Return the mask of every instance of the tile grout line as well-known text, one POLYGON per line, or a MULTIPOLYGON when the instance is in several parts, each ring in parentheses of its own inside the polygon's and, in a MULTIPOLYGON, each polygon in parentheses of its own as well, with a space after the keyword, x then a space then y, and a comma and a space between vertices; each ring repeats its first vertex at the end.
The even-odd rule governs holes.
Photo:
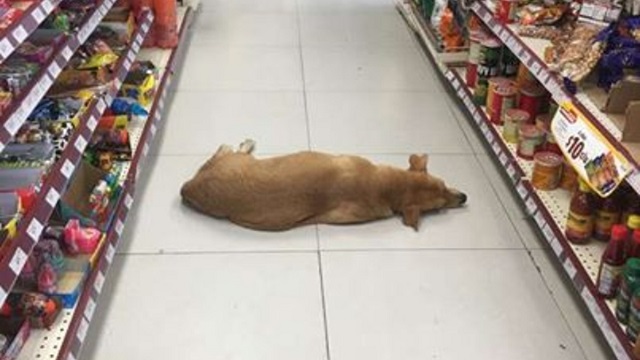
MULTIPOLYGON (((320 237, 318 225, 314 225, 316 242, 316 256, 317 260, 320 290, 320 296, 322 312, 323 328, 325 344, 325 351, 327 360, 331 360, 331 348, 329 340, 329 333, 325 291, 323 270, 322 263, 322 254, 320 250, 320 237)), ((304 106, 307 135, 307 144, 308 150, 311 150, 311 132, 308 107, 308 102, 306 84, 305 70, 302 43, 300 8, 298 0, 296 0, 296 20, 298 36, 298 45, 300 64, 302 87, 303 102, 304 106)))

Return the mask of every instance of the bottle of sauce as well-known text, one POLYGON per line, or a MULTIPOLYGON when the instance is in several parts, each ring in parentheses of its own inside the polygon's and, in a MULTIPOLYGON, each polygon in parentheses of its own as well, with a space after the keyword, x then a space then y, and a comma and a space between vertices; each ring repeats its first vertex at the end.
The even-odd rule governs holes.
POLYGON ((640 198, 637 193, 633 190, 628 188, 621 188, 621 198, 625 199, 623 210, 622 219, 622 223, 627 223, 628 219, 631 215, 640 215, 640 198))
POLYGON ((566 225, 565 234, 566 238, 571 242, 577 244, 583 244, 587 242, 593 234, 594 222, 595 200, 588 185, 584 181, 580 180, 578 189, 574 194, 571 200, 569 212, 566 225))
POLYGON ((613 298, 616 294, 625 260, 625 250, 627 242, 628 233, 625 225, 614 225, 611 231, 611 238, 603 254, 599 270, 596 284, 599 293, 606 298, 613 298))
POLYGON ((601 241, 608 241, 611 236, 611 230, 614 224, 618 224, 621 216, 621 210, 617 196, 612 195, 601 200, 595 214, 594 237, 601 241))
POLYGON ((640 215, 638 215, 632 214, 634 215, 630 215, 627 219, 626 225, 631 234, 632 233, 636 230, 640 229, 640 215))
POLYGON ((616 317, 621 323, 626 325, 628 323, 628 319, 631 299, 636 289, 640 287, 640 258, 631 258, 626 261, 616 299, 616 317))
POLYGON ((627 252, 626 257, 629 258, 640 258, 640 230, 635 230, 631 235, 627 252))

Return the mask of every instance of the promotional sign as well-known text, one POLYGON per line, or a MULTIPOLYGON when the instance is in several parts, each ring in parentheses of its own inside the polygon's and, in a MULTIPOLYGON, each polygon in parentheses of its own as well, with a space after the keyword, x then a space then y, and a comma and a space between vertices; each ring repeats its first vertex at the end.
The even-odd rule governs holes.
POLYGON ((560 148, 580 177, 587 182, 594 191, 603 197, 610 195, 633 169, 628 162, 586 118, 571 102, 562 104, 552 120, 551 130, 560 148))

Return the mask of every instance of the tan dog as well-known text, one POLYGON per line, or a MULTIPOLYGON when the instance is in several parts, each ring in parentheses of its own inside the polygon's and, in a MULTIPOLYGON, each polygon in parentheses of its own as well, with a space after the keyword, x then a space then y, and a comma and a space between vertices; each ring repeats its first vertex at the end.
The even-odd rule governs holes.
POLYGON ((195 177, 183 185, 181 192, 184 202, 197 210, 215 217, 226 218, 239 225, 258 230, 286 230, 300 225, 320 223, 338 224, 357 223, 390 217, 395 213, 402 214, 404 224, 417 230, 421 214, 433 210, 462 206, 466 200, 466 195, 457 190, 446 187, 443 181, 426 173, 427 157, 415 155, 410 156, 410 170, 404 170, 388 166, 377 166, 365 159, 355 156, 337 156, 314 152, 304 152, 265 159, 257 159, 251 154, 255 142, 248 140, 241 144, 238 152, 226 145, 221 146, 213 157, 200 168, 195 177))

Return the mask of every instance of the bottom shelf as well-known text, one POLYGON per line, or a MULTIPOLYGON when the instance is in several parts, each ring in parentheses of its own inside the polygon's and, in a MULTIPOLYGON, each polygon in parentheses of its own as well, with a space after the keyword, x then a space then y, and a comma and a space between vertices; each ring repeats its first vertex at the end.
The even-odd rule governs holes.
POLYGON ((64 310, 50 329, 33 329, 29 338, 17 359, 48 359, 69 360, 78 359, 109 269, 115 255, 128 213, 132 206, 136 180, 157 131, 163 113, 166 97, 170 92, 171 82, 179 59, 185 50, 187 34, 197 6, 197 1, 186 1, 186 6, 180 8, 179 16, 180 26, 180 42, 177 48, 171 50, 145 49, 140 52, 137 60, 153 60, 160 71, 160 80, 155 98, 149 110, 149 117, 143 121, 132 122, 129 127, 133 157, 131 162, 126 170, 127 174, 121 178, 123 191, 118 204, 115 208, 116 213, 112 227, 107 232, 107 237, 96 265, 86 280, 82 293, 74 308, 64 310))
POLYGON ((615 302, 601 297, 598 293, 595 285, 600 261, 605 248, 605 243, 592 241, 584 245, 576 245, 569 242, 564 235, 565 224, 572 194, 564 190, 542 191, 535 189, 530 182, 534 162, 517 157, 515 145, 508 143, 502 136, 502 127, 494 124, 490 121, 484 109, 478 106, 473 101, 472 90, 466 86, 464 69, 450 68, 444 71, 444 76, 468 111, 473 122, 477 125, 485 140, 512 183, 528 213, 532 217, 583 300, 614 353, 617 359, 634 359, 633 346, 625 334, 625 326, 618 322, 615 316, 615 302))

